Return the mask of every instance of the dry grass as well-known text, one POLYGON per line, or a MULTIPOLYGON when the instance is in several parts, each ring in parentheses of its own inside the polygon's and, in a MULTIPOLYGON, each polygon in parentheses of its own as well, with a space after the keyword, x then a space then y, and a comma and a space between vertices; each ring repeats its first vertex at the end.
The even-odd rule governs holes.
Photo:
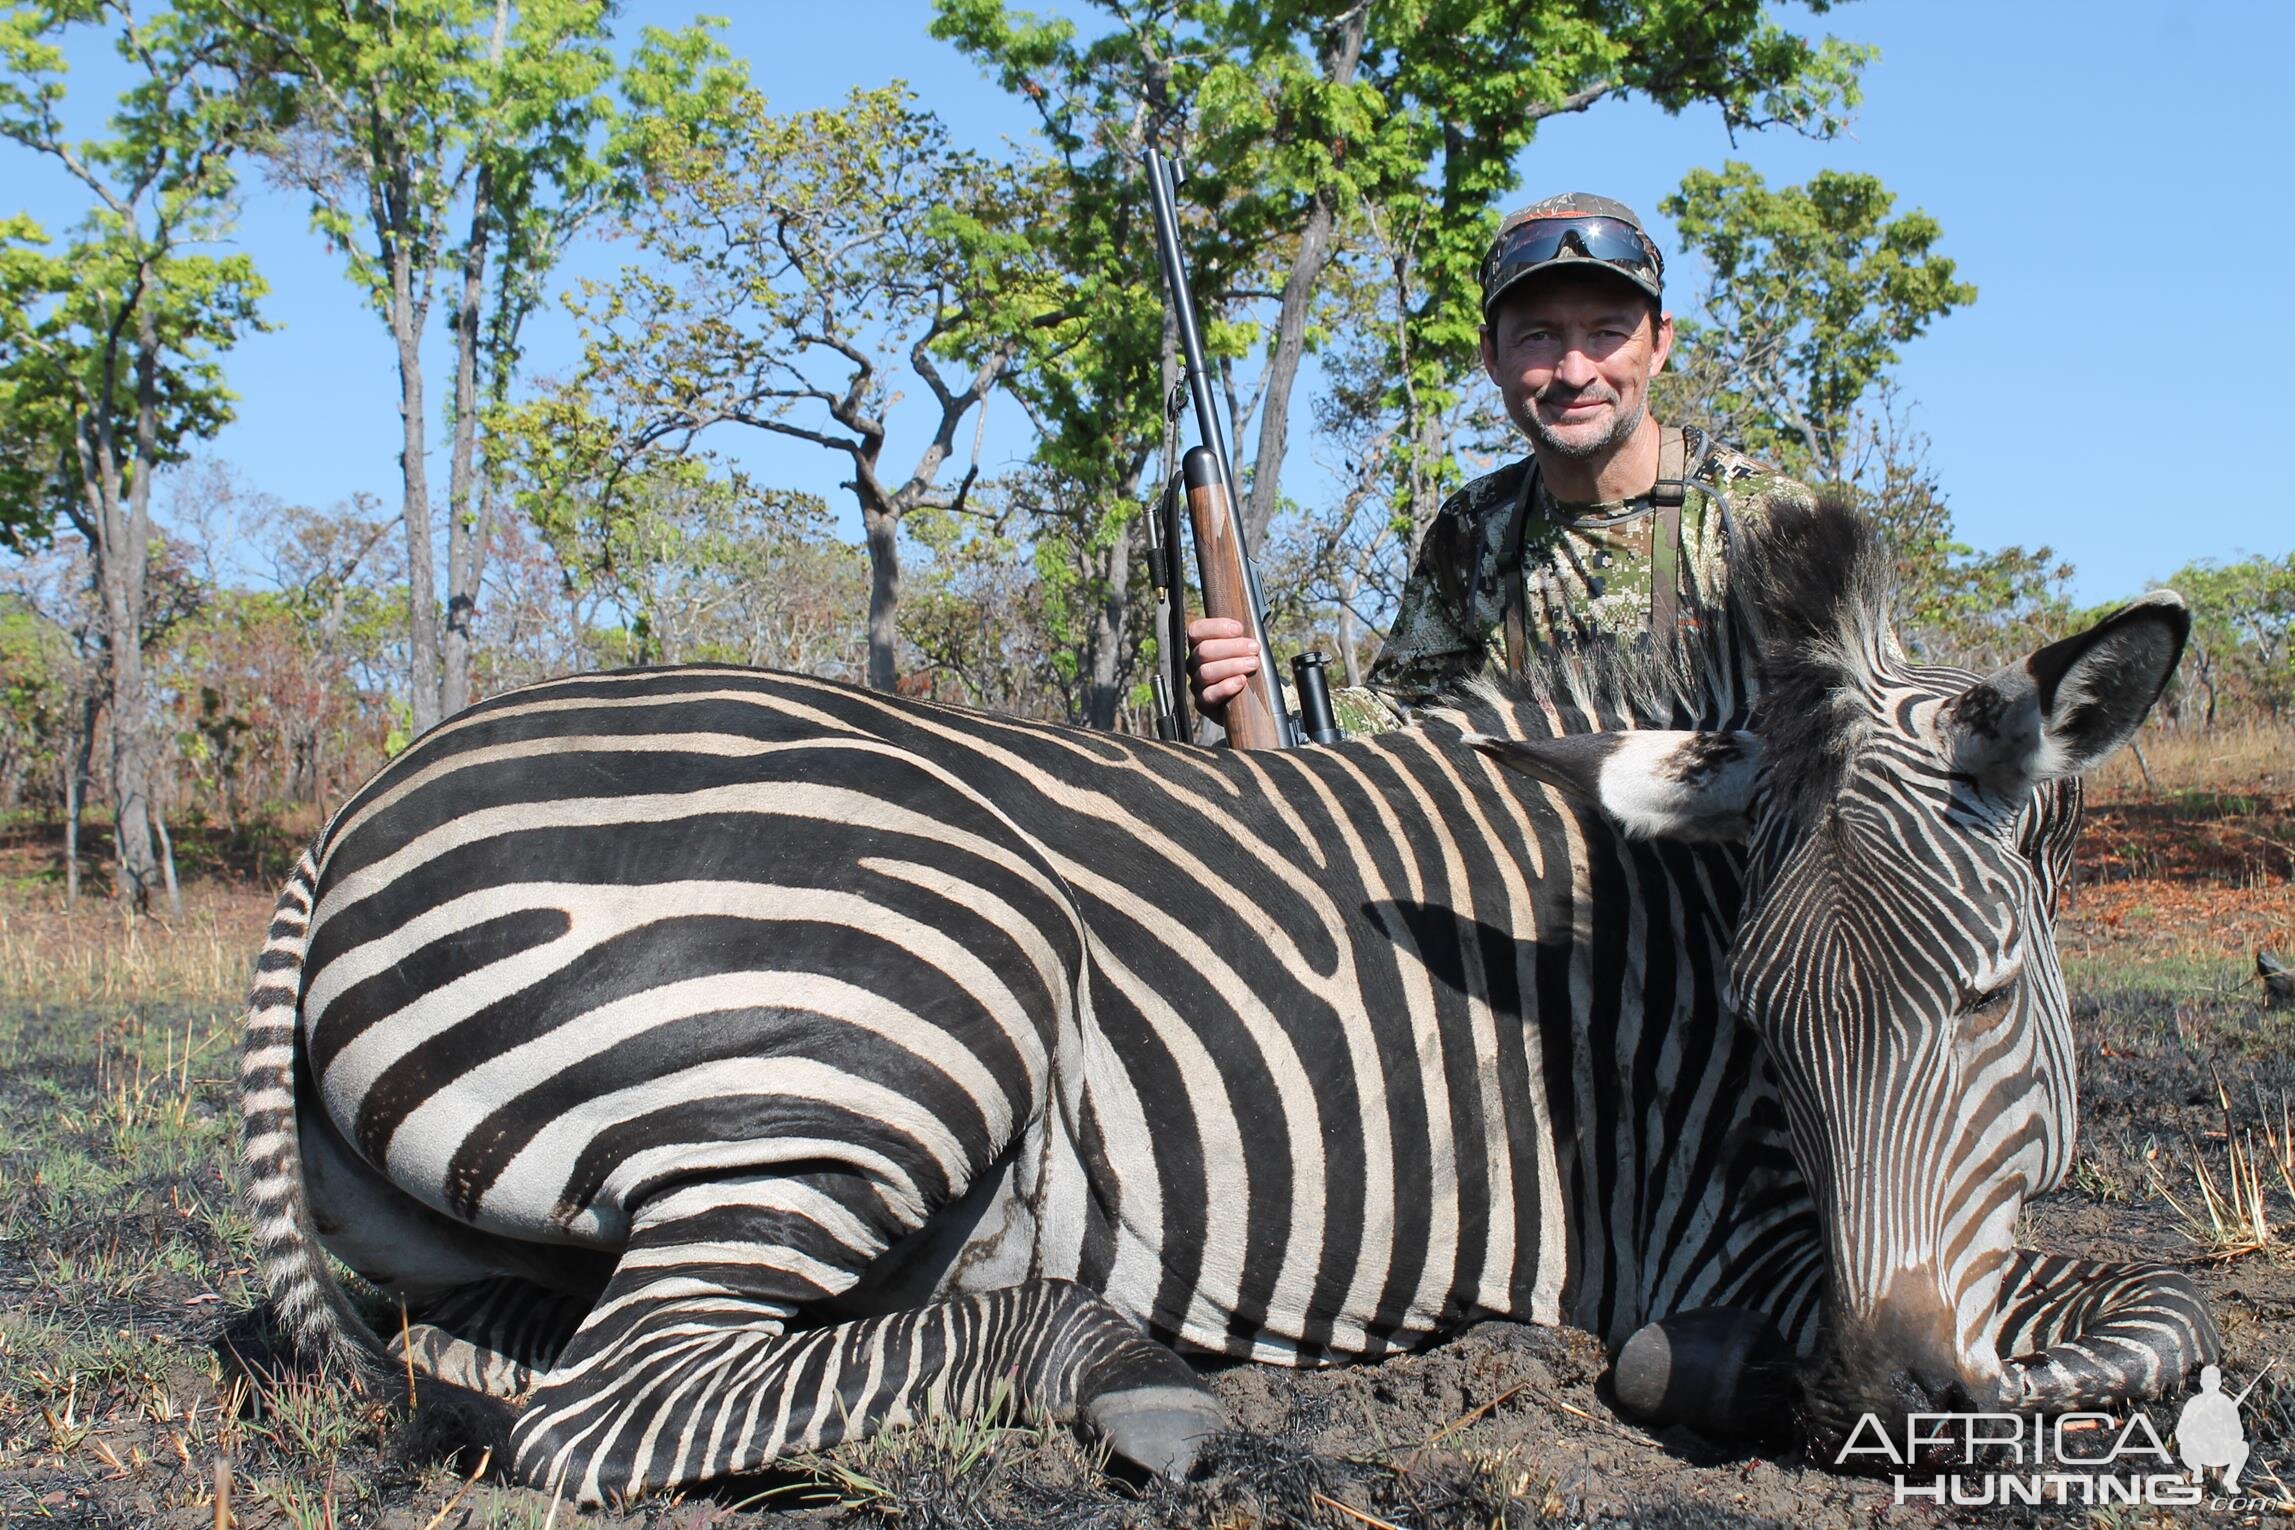
POLYGON ((74 907, 49 892, 0 896, 0 987, 14 1002, 109 1008, 167 1003, 236 1005, 243 1000, 273 901, 272 893, 211 883, 186 889, 180 918, 135 920, 105 903, 84 898, 74 907))
POLYGON ((2154 1186, 2182 1220, 2186 1236, 2201 1247, 2207 1260, 2226 1261, 2269 1250, 2288 1248, 2295 1217, 2295 1105, 2283 1092, 2276 1113, 2258 1096, 2259 1133, 2235 1126, 2229 1093, 2218 1078, 2216 1088, 2222 1115, 2222 1130, 2208 1134, 2211 1145, 2191 1144, 2189 1168, 2198 1196, 2177 1197, 2153 1166, 2154 1186), (2275 1220, 2273 1199, 2283 1193, 2289 1212, 2275 1220), (2210 1163, 2219 1156, 2211 1146, 2220 1141, 2219 1167, 2210 1163))
MULTIPOLYGON (((250 1375, 231 1362, 238 1338, 262 1325, 248 1232, 230 1177, 237 1115, 232 1094, 243 997, 271 900, 266 893, 211 884, 188 890, 180 919, 131 922, 100 901, 69 907, 51 890, 19 882, 0 894, 0 1238, 0 1523, 223 1523, 219 1495, 238 1526, 376 1523, 387 1498, 373 1480, 390 1432, 381 1408, 336 1386, 306 1377, 250 1375)), ((439 1503, 462 1484, 420 1462, 399 1467, 401 1501, 439 1503)))
MULTIPOLYGON (((322 1377, 271 1368, 249 1229, 236 1201, 234 1076, 245 991, 273 900, 268 890, 209 883, 187 887, 180 919, 129 921, 98 899, 67 906, 51 886, 0 879, 0 1526, 34 1522, 321 1527, 385 1524, 399 1530, 537 1530, 550 1526, 695 1527, 768 1521, 763 1508, 651 1501, 616 1511, 576 1512, 545 1494, 472 1475, 475 1462, 442 1459, 446 1431, 322 1377)), ((791 1467, 797 1501, 859 1523, 961 1521, 986 1494, 1034 1493, 1054 1523, 1087 1491, 1112 1525, 1130 1502, 1101 1488, 1098 1464, 1069 1431, 1022 1428, 997 1418, 935 1421, 791 1467)))
POLYGON ((2120 751, 2089 779, 2089 797, 2095 801, 2124 801, 2230 789, 2263 793, 2295 787, 2295 727, 2256 724, 2205 731, 2194 729, 2170 731, 2154 726, 2142 730, 2136 749, 2120 751))
POLYGON ((2250 1002, 2263 997, 2255 966, 2259 949, 2284 960, 2295 953, 2295 729, 2243 728, 2208 734, 2146 731, 2142 743, 2151 773, 2148 781, 2131 751, 2121 751, 2091 778, 2086 819, 2077 851, 2079 873, 2059 915, 2058 942, 2069 969, 2092 981, 2098 969, 2160 969, 2167 963, 2205 968, 2190 974, 2207 991, 2237 987, 2250 1002))

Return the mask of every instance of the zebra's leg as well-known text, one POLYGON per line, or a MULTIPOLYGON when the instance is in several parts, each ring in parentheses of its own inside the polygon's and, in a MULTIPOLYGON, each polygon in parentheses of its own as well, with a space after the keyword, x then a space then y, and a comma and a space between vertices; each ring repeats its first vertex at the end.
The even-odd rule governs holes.
POLYGON ((522 1279, 507 1277, 467 1285, 421 1307, 421 1317, 390 1337, 387 1348, 394 1359, 410 1359, 420 1373, 494 1398, 511 1399, 524 1395, 564 1350, 591 1306, 589 1301, 551 1291, 522 1279))
MULTIPOLYGON (((867 1203, 848 1174, 792 1177, 775 1196, 748 1186, 738 1216, 640 1216, 627 1252, 593 1311, 530 1396, 509 1436, 511 1471, 523 1481, 595 1504, 757 1470, 784 1454, 826 1447, 934 1413, 980 1414, 1005 1384, 1015 1405, 1057 1419, 1080 1417, 1104 1435, 1117 1453, 1151 1471, 1176 1476, 1191 1467, 1201 1440, 1223 1426, 1216 1403, 1185 1363, 1098 1296, 1068 1281, 1038 1280, 881 1316, 792 1333, 794 1315, 847 1290, 884 1241, 846 1208, 867 1203)), ((677 1194, 690 1205, 710 1206, 717 1187, 688 1183, 677 1194)))
POLYGON ((532 1395, 511 1434, 512 1471, 538 1488, 562 1483, 581 1502, 594 1505, 754 1471, 789 1453, 825 1448, 936 1413, 981 1415, 1007 1382, 1016 1406, 1058 1419, 1085 1418, 1126 1458, 1166 1476, 1185 1474, 1204 1438, 1224 1426, 1216 1404, 1185 1364, 1098 1297, 1069 1282, 1046 1280, 948 1300, 897 1314, 793 1333, 785 1331, 786 1310, 670 1268, 653 1270, 640 1290, 610 1289, 598 1327, 584 1331, 532 1395))
POLYGON ((2008 1405, 2021 1410, 2063 1412, 2163 1396, 2195 1368, 2219 1358, 2222 1342, 2197 1286, 2179 1272, 2160 1265, 2106 1263, 2016 1250, 2004 1282, 1998 1349, 2005 1361, 2008 1405))

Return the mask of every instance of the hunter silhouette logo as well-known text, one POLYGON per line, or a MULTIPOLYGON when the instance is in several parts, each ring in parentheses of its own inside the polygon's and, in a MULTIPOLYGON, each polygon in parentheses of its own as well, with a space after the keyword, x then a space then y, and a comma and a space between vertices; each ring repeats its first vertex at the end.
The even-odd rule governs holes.
MULTIPOLYGON (((2250 1452, 2238 1409, 2262 1379, 2261 1373, 2234 1397, 2222 1394, 2220 1368, 2211 1364, 2202 1368, 2199 1392, 2188 1399, 2179 1415, 2176 1434, 2180 1457, 2195 1482, 2203 1480, 2206 1469, 2219 1468, 2225 1493, 2235 1494, 2250 1452)), ((2276 1360, 2264 1366, 2267 1373, 2276 1360)))

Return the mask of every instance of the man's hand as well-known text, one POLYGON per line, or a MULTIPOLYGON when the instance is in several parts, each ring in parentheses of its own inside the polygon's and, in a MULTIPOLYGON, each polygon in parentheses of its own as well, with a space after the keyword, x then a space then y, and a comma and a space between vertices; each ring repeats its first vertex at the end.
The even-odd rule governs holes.
POLYGON ((1187 625, 1188 655, 1186 666, 1191 694, 1198 710, 1216 721, 1223 721, 1226 702, 1243 690, 1248 678, 1260 668, 1259 648, 1243 622, 1226 618, 1201 617, 1187 625))

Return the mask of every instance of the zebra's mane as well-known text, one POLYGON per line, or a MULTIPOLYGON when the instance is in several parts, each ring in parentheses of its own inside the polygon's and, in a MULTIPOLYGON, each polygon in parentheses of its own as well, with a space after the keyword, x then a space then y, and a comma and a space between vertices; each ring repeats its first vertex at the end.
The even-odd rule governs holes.
POLYGON ((1427 723, 1528 740, 1625 729, 1742 726, 1751 707, 1750 672, 1732 657, 1751 650, 1733 644, 1718 620, 1709 628, 1686 633, 1674 652, 1666 653, 1639 642, 1600 641, 1573 648, 1539 648, 1519 674, 1488 670, 1431 699, 1418 715, 1427 723))
POLYGON ((1606 642, 1571 649, 1541 648, 1521 675, 1476 677, 1429 707, 1426 720, 1519 737, 1546 737, 1625 728, 1758 727, 1775 777, 1812 791, 1827 790, 1874 716, 1875 679, 1896 653, 1889 617, 1893 598, 1893 559, 1876 528, 1843 496, 1829 491, 1809 505, 1780 504, 1745 534, 1731 554, 1729 593, 1712 619, 1684 631, 1670 653, 1641 643, 1606 642))
POLYGON ((1827 489, 1812 506, 1780 506, 1748 542, 1736 571, 1738 603, 1754 630, 1758 660, 1758 727, 1772 782, 1786 783, 1803 802, 1831 796, 1847 761, 1878 720, 1881 676, 1900 661, 1891 620, 1895 586, 1894 558, 1876 526, 1857 512, 1845 491, 1827 489))

